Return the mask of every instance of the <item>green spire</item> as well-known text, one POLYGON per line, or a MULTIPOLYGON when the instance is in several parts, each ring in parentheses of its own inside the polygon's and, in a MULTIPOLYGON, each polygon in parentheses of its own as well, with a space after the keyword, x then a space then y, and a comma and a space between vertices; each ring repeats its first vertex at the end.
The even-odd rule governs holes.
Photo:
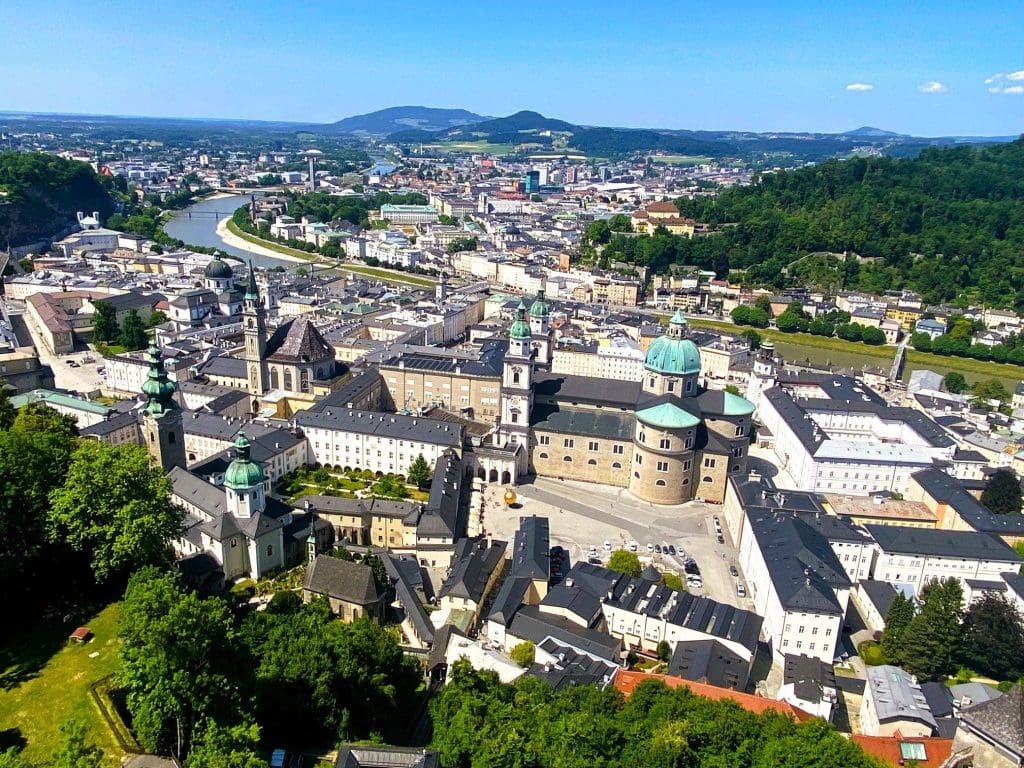
POLYGON ((148 350, 148 355, 150 366, 146 381, 143 383, 142 390, 147 397, 146 411, 157 416, 178 407, 172 397, 176 388, 174 383, 168 379, 159 348, 153 342, 148 350))
POLYGON ((249 263, 248 277, 245 298, 246 300, 259 301, 259 293, 253 266, 251 260, 249 263))
POLYGON ((531 317, 538 318, 547 317, 550 313, 549 305, 547 303, 545 299, 545 290, 542 286, 538 291, 536 298, 530 309, 530 313, 531 317))

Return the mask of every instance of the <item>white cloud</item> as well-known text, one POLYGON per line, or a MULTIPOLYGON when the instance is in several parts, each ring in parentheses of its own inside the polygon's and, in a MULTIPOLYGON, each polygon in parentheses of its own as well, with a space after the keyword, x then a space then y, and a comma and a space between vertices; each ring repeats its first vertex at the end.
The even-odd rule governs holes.
POLYGON ((874 86, 870 84, 856 82, 847 85, 845 89, 848 91, 859 92, 864 92, 873 90, 874 86))
POLYGON ((922 84, 917 89, 923 93, 932 93, 936 94, 948 92, 949 88, 945 85, 937 81, 929 81, 922 84))
POLYGON ((1024 94, 1024 86, 1018 85, 1007 85, 1008 82, 1017 82, 1024 81, 1024 69, 1007 73, 998 73, 991 76, 984 81, 985 84, 991 86, 987 89, 989 93, 1000 94, 1024 94))

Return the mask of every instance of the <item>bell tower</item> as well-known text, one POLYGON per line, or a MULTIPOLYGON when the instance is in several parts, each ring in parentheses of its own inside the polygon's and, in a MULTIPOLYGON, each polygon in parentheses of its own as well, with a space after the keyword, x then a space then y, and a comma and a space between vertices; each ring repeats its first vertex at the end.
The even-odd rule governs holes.
POLYGON ((509 336, 509 348, 504 358, 501 397, 501 433, 504 438, 514 443, 528 446, 529 426, 533 400, 532 388, 534 368, 534 362, 530 327, 526 319, 526 306, 521 301, 516 311, 516 319, 511 326, 509 336))
POLYGON ((266 360, 266 313, 260 297, 253 267, 250 261, 245 295, 243 316, 245 345, 245 355, 249 393, 255 397, 259 397, 267 393, 268 371, 266 360))
POLYGON ((148 350, 150 368, 142 389, 147 399, 141 415, 141 429, 146 448, 165 473, 176 466, 184 469, 186 465, 181 411, 173 398, 176 385, 168 379, 159 348, 153 343, 148 350))

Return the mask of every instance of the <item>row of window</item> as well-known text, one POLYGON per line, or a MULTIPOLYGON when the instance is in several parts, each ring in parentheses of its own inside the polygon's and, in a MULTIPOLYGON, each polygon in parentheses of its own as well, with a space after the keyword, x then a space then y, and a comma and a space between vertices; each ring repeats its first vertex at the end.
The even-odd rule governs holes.
MULTIPOLYGON (((622 469, 622 463, 616 461, 611 464, 611 469, 622 469)), ((590 459, 585 463, 589 466, 598 466, 598 461, 594 459, 590 459)), ((538 453, 538 458, 543 459, 549 459, 549 454, 545 452, 538 453)), ((566 463, 572 463, 573 459, 571 456, 565 455, 562 460, 566 463)))
MULTIPOLYGON (((597 441, 588 441, 587 448, 589 452, 600 452, 600 443, 597 441)), ((624 451, 624 446, 620 444, 613 444, 611 452, 615 455, 623 455, 624 451)), ((540 435, 538 438, 538 445, 551 445, 550 435, 540 435)), ((575 442, 574 438, 563 438, 563 447, 568 448, 574 448, 575 442)))

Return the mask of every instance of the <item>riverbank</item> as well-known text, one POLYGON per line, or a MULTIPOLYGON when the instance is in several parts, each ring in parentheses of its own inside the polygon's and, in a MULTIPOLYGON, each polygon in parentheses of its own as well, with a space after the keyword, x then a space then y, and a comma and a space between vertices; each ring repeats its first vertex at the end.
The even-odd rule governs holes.
POLYGON ((230 246, 264 256, 280 259, 295 263, 306 263, 317 260, 314 255, 306 254, 304 258, 297 256, 298 252, 291 249, 276 249, 260 244, 259 239, 248 235, 235 227, 229 218, 224 218, 217 223, 216 230, 217 236, 230 246))

